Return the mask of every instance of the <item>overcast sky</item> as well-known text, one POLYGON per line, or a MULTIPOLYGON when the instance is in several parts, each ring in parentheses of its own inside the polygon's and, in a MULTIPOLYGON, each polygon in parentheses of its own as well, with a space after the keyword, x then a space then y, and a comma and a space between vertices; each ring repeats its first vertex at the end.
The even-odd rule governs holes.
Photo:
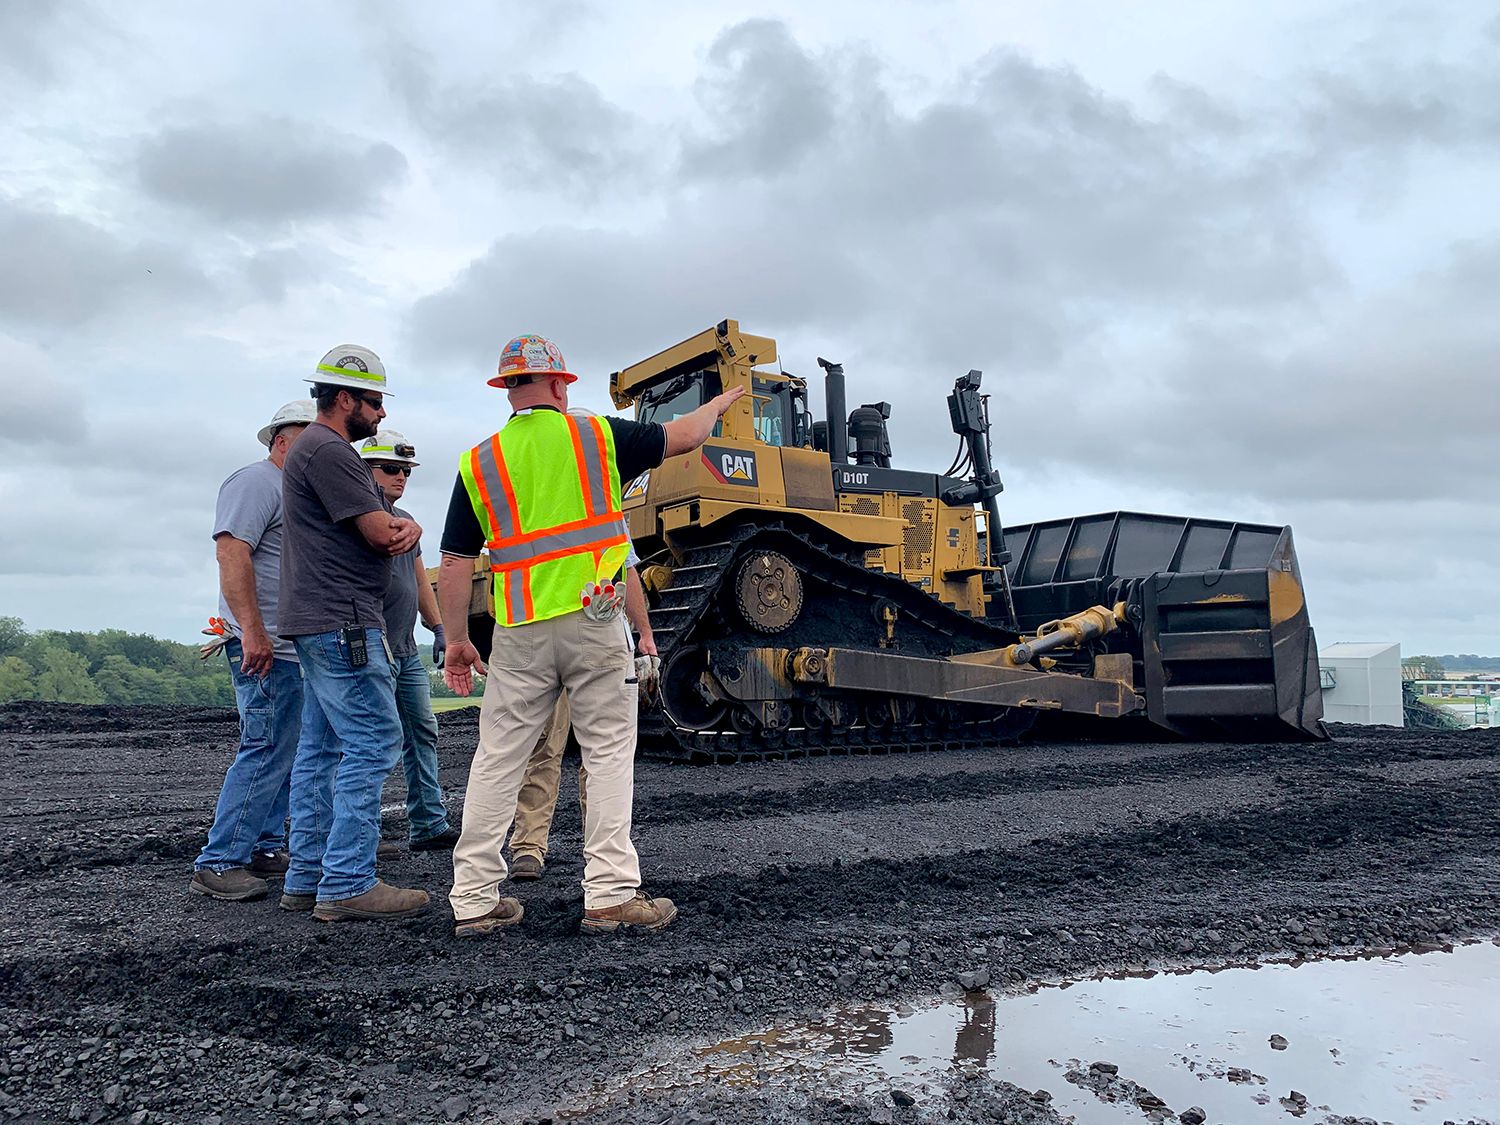
POLYGON ((695 3, 106 5, 0 0, 0 465, 0 611, 39 629, 121 627, 190 641, 217 603, 210 525, 218 482, 263 452, 253 436, 330 346, 353 341, 377 350, 390 371, 389 423, 413 440, 423 463, 406 494, 433 562, 457 454, 505 420, 503 395, 484 386, 504 340, 526 330, 554 337, 581 378, 576 401, 606 410, 606 374, 727 317, 777 340, 786 369, 815 377, 817 354, 846 363, 851 403, 888 399, 897 464, 940 471, 952 457, 944 395, 970 366, 985 371, 1009 522, 1124 509, 1292 524, 1319 641, 1400 640, 1404 652, 1500 652, 1500 316, 1500 10, 1492 3, 1010 3, 695 3))

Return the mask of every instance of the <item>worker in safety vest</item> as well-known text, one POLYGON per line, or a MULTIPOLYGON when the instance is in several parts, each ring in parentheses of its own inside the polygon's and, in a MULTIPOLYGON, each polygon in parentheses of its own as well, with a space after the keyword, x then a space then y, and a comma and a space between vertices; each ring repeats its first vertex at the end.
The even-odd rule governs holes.
POLYGON ((589 782, 589 798, 584 827, 584 933, 602 933, 626 927, 661 930, 676 918, 673 902, 641 893, 638 857, 630 838, 637 707, 633 660, 622 639, 623 581, 616 582, 628 552, 627 535, 621 508, 621 483, 703 444, 718 420, 744 393, 738 387, 663 425, 568 414, 568 386, 576 380, 554 342, 527 334, 508 342, 490 385, 506 389, 513 414, 503 429, 462 455, 441 543, 438 602, 449 633, 444 680, 457 695, 469 695, 473 673, 487 674, 480 719, 480 740, 470 771, 450 897, 457 937, 483 936, 518 922, 524 913, 518 900, 498 895, 508 870, 501 855, 529 758, 565 687, 589 782), (496 620, 488 673, 465 630, 473 560, 487 547, 492 564, 496 620))

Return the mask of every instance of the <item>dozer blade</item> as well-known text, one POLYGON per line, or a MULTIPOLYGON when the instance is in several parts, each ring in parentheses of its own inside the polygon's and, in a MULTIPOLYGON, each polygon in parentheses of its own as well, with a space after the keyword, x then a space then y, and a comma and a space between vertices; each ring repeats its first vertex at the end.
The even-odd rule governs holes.
POLYGON ((1162 727, 1194 738, 1218 734, 1285 739, 1325 739, 1316 641, 1309 621, 1290 527, 1119 512, 1005 528, 1011 559, 1007 566, 1020 628, 1026 632, 1092 605, 1128 601, 1133 628, 1110 635, 1108 650, 1129 652, 1140 668, 1135 683, 1146 699, 1149 719, 1162 727))

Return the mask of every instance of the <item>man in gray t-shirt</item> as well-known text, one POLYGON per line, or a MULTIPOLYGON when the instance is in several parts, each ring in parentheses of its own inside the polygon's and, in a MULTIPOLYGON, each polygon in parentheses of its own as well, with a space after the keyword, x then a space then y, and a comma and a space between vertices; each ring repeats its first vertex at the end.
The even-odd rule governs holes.
MULTIPOLYGON (((395 670, 397 704, 403 730, 402 760, 407 788, 406 804, 410 846, 413 851, 451 850, 460 834, 449 825, 438 776, 437 748, 438 726, 431 707, 429 674, 417 646, 414 631, 419 612, 425 626, 434 633, 434 663, 444 644, 444 632, 435 596, 417 548, 392 560, 392 573, 385 599, 384 618, 395 670)), ((360 456, 371 468, 378 486, 399 518, 411 517, 395 503, 404 493, 409 476, 418 465, 414 447, 395 430, 381 430, 360 446, 360 456)))
POLYGON ((283 465, 292 446, 315 416, 309 399, 286 403, 257 435, 270 456, 231 473, 219 490, 213 532, 220 577, 220 613, 230 628, 224 648, 231 669, 240 719, 240 741, 234 760, 226 774, 207 842, 196 861, 190 891, 223 900, 240 901, 264 897, 269 887, 263 876, 284 873, 288 865, 285 829, 288 807, 288 784, 300 727, 303 682, 292 642, 276 637, 279 577, 283 535, 282 487, 283 465))

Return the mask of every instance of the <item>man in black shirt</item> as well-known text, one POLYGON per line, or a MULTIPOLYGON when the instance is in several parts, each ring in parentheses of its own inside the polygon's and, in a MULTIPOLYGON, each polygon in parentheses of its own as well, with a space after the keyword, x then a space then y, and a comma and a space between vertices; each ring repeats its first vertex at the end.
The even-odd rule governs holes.
POLYGON ((281 905, 291 911, 311 910, 319 921, 396 918, 419 912, 429 904, 426 892, 388 886, 375 876, 375 855, 379 841, 381 788, 402 749, 402 729, 395 698, 393 667, 384 632, 384 600, 392 560, 419 544, 422 529, 412 520, 395 516, 351 442, 373 435, 384 415, 385 373, 379 358, 367 349, 346 344, 328 353, 310 379, 319 412, 286 461, 283 481, 284 533, 278 618, 280 634, 294 640, 304 675, 304 703, 300 738, 291 776, 291 854, 281 905))
POLYGON ((618 615, 624 598, 601 590, 625 562, 629 543, 621 510, 621 482, 703 444, 720 416, 744 393, 738 388, 665 425, 567 415, 569 383, 575 382, 554 342, 529 334, 508 343, 490 385, 506 389, 513 414, 504 428, 463 455, 443 537, 439 584, 439 606, 450 633, 444 680, 459 696, 470 693, 473 673, 486 671, 466 631, 473 558, 488 546, 495 583, 497 616, 480 719, 480 742, 469 773, 461 836, 454 853, 454 886, 450 896, 457 937, 481 936, 521 921, 520 902, 499 896, 498 885, 508 875, 500 848, 510 828, 526 765, 564 688, 590 783, 584 830, 584 933, 605 933, 628 927, 658 931, 676 919, 671 899, 649 897, 640 890, 639 860, 630 838, 637 703, 632 660, 618 615))

